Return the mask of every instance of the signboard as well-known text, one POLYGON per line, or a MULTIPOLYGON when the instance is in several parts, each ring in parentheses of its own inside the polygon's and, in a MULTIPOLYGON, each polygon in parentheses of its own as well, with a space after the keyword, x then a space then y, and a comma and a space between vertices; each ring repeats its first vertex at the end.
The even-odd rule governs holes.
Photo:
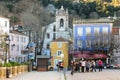
POLYGON ((29 53, 29 59, 34 59, 35 57, 35 53, 29 53))

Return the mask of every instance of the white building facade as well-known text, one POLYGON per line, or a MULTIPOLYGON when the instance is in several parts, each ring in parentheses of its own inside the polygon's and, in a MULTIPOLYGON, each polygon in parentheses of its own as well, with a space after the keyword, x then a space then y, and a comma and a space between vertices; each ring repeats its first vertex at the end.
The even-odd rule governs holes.
POLYGON ((43 47, 42 52, 42 53, 46 55, 50 55, 50 50, 49 49, 50 43, 51 41, 56 39, 60 37, 62 37, 66 39, 70 39, 70 37, 71 39, 70 34, 72 30, 69 28, 68 24, 69 26, 69 21, 68 23, 69 20, 68 15, 69 17, 68 12, 68 10, 64 10, 63 6, 60 6, 62 7, 58 10, 56 10, 56 14, 55 17, 56 15, 55 19, 56 21, 47 26, 46 25, 46 30, 45 34, 43 47))
POLYGON ((8 34, 9 36, 9 34, 10 20, 8 18, 2 17, 0 15, 0 61, 3 60, 5 60, 5 55, 6 51, 5 48, 5 38, 8 34))
POLYGON ((2 17, 0 15, 0 34, 4 34, 2 35, 6 34, 4 33, 9 34, 10 21, 8 18, 2 17))

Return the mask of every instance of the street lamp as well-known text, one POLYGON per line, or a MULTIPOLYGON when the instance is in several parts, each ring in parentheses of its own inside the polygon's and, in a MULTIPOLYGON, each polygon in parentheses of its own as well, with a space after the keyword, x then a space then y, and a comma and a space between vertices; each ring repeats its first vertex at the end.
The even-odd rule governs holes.
POLYGON ((10 40, 8 35, 7 35, 4 40, 5 40, 6 46, 6 50, 5 59, 5 63, 8 62, 8 56, 9 48, 10 40))
POLYGON ((64 57, 64 54, 61 54, 60 57, 61 57, 63 62, 64 58, 63 60, 64 57))

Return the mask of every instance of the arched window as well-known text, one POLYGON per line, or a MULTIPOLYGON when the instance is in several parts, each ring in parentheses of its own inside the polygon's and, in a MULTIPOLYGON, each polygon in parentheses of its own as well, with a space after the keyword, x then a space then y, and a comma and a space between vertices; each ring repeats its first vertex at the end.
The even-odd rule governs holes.
POLYGON ((56 26, 54 24, 53 29, 54 33, 56 30, 56 26))
POLYGON ((63 27, 64 25, 64 20, 62 19, 60 19, 60 27, 63 27))
POLYGON ((51 34, 47 33, 47 37, 49 40, 50 36, 50 35, 51 34))

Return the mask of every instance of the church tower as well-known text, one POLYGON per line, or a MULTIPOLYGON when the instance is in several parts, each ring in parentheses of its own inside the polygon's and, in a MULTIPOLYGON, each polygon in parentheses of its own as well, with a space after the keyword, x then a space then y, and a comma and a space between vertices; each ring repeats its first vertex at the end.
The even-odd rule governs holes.
POLYGON ((59 31, 64 31, 68 29, 68 10, 65 11, 62 5, 60 9, 56 11, 56 29, 59 31))

